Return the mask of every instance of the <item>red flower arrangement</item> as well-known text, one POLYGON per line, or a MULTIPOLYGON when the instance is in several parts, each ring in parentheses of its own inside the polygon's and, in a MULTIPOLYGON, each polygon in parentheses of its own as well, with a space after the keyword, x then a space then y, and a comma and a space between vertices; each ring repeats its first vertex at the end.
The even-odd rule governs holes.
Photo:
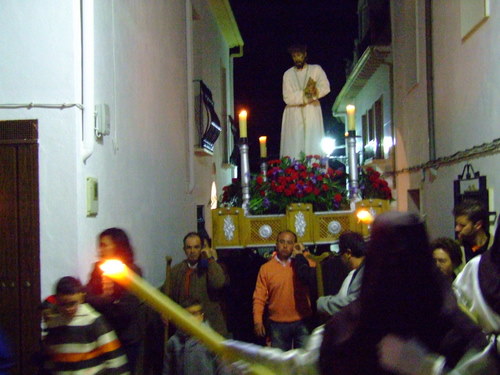
POLYGON ((240 180, 234 177, 231 184, 223 187, 223 193, 219 201, 220 204, 227 207, 241 207, 243 202, 242 201, 242 190, 240 180))
POLYGON ((359 186, 362 198, 365 199, 382 199, 393 200, 391 188, 388 185, 387 181, 381 177, 381 174, 371 167, 361 169, 359 177, 359 186))
MULTIPOLYGON (((249 209, 252 214, 284 213, 288 205, 292 203, 312 203, 314 211, 328 211, 346 209, 350 208, 345 185, 347 176, 340 170, 335 170, 325 167, 327 159, 323 159, 318 155, 303 156, 299 159, 293 159, 286 157, 268 162, 268 170, 266 176, 259 174, 252 177, 250 184, 250 194, 249 209)), ((241 186, 239 180, 233 180, 232 184, 223 188, 224 192, 221 201, 222 205, 231 206, 241 202, 241 186), (239 200, 233 194, 238 192, 239 200)))

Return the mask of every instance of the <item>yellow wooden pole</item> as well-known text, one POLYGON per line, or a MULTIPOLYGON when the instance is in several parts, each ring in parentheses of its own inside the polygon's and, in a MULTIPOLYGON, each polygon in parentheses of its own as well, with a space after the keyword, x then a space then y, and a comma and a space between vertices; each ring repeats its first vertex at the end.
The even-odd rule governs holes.
MULTIPOLYGON (((172 257, 168 256, 165 257, 166 261, 166 268, 165 281, 163 287, 162 285, 162 290, 165 295, 170 296, 171 292, 171 269, 172 257)), ((164 346, 166 349, 166 345, 169 338, 170 333, 169 332, 169 324, 168 320, 165 316, 164 319, 165 319, 164 326, 164 346)))
MULTIPOLYGON (((237 354, 223 345, 224 337, 206 325, 202 324, 184 309, 172 300, 139 276, 120 261, 116 260, 107 260, 101 267, 105 275, 129 290, 148 304, 155 310, 172 321, 180 329, 201 341, 207 348, 219 355, 226 360, 233 361, 240 359, 237 354)), ((249 363, 250 373, 256 375, 273 375, 272 371, 262 365, 255 363, 249 363)))
POLYGON ((307 254, 307 257, 316 263, 316 269, 317 287, 318 297, 324 296, 324 285, 323 280, 322 267, 321 262, 329 256, 329 252, 325 252, 320 255, 316 256, 312 254, 307 254))

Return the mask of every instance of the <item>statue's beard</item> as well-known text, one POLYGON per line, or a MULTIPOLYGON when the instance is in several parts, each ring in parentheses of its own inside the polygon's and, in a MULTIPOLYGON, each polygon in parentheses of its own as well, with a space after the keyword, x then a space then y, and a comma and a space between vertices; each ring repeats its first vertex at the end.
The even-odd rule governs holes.
POLYGON ((295 62, 295 67, 298 69, 302 69, 304 67, 305 61, 300 61, 302 62, 295 62))

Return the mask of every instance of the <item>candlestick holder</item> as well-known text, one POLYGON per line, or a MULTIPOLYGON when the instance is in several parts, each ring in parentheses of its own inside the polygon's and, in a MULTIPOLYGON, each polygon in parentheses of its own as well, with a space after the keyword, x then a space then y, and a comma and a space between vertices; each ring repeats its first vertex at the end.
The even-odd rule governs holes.
POLYGON ((249 157, 248 153, 249 147, 247 138, 240 138, 240 145, 241 173, 242 200, 242 207, 246 216, 249 212, 250 190, 249 183, 250 185, 250 176, 249 157))
POLYGON ((264 183, 265 182, 267 181, 267 172, 268 168, 267 163, 267 158, 261 158, 261 161, 260 168, 264 183))
POLYGON ((349 130, 346 138, 347 144, 347 150, 349 162, 349 198, 353 201, 357 201, 361 200, 359 189, 358 165, 357 161, 356 146, 356 130, 349 130))

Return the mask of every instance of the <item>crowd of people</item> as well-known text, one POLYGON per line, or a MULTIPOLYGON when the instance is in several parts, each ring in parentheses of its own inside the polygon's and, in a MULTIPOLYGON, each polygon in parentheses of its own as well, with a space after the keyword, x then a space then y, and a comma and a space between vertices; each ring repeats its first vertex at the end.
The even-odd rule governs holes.
MULTIPOLYGON (((275 250, 257 272, 252 300, 253 334, 265 345, 233 340, 226 320, 227 289, 230 284, 228 269, 205 235, 195 232, 188 232, 181 243, 186 258, 172 268, 161 290, 182 307, 201 324, 209 326, 224 338, 223 346, 236 356, 222 358, 211 352, 197 339, 171 325, 167 316, 148 314, 143 302, 133 294, 103 274, 100 267, 107 259, 119 259, 140 276, 143 270, 135 263, 134 250, 126 232, 119 228, 108 228, 98 235, 98 258, 85 285, 75 276, 65 276, 57 281, 53 295, 46 298, 40 306, 43 326, 40 375, 135 375, 222 375, 251 373, 251 363, 259 363, 273 374, 338 375, 474 375, 500 374, 500 344, 496 341, 500 328, 500 224, 493 237, 489 232, 489 211, 480 201, 465 200, 453 210, 457 240, 443 237, 430 241, 423 221, 415 214, 388 211, 375 218, 368 241, 357 232, 343 232, 339 237, 337 254, 330 254, 323 263, 334 262, 337 270, 321 280, 328 295, 318 296, 316 263, 291 229, 277 233, 275 250), (146 336, 146 316, 156 327, 146 336), (145 370, 142 358, 158 364, 145 370), (153 351, 147 341, 159 344, 161 350, 153 351)), ((286 105, 283 115, 280 155, 321 154, 320 141, 324 135, 320 99, 330 92, 329 82, 321 66, 307 63, 307 46, 295 44, 288 49, 294 65, 283 75, 283 98, 286 105)), ((12 354, 6 344, 0 339, 0 375, 13 366, 12 354)))
MULTIPOLYGON (((359 233, 345 232, 340 235, 338 253, 328 255, 341 260, 349 272, 335 293, 317 298, 311 290, 316 282, 315 264, 292 230, 284 230, 277 235, 275 250, 258 272, 253 295, 253 320, 255 337, 265 337, 266 346, 232 339, 226 323, 223 292, 229 283, 228 271, 207 238, 195 232, 188 233, 182 241, 186 258, 171 269, 167 294, 202 324, 206 324, 225 338, 223 345, 242 360, 229 363, 208 350, 198 340, 179 329, 168 330, 168 335, 159 332, 147 339, 161 342, 161 366, 146 372, 138 361, 144 351, 144 306, 138 298, 102 274, 99 266, 107 259, 118 258, 140 275, 142 270, 135 264, 133 248, 125 231, 118 228, 108 228, 98 236, 98 259, 85 286, 76 277, 66 276, 57 281, 54 295, 44 300, 41 306, 44 326, 41 374, 156 374, 160 375, 221 374, 243 374, 249 372, 249 363, 260 363, 276 374, 464 374, 493 374, 499 371, 499 349, 496 338, 500 327, 500 225, 492 237, 488 231, 488 212, 480 202, 464 200, 454 211, 458 241, 448 238, 438 238, 430 243, 424 222, 413 213, 387 212, 376 217, 368 241, 359 233)), ((158 317, 162 325, 169 326, 168 317, 158 317)))
MULTIPOLYGON (((500 326, 500 225, 494 237, 488 233, 488 211, 480 202, 469 200, 461 203, 454 210, 457 236, 460 242, 441 238, 430 244, 424 222, 417 216, 409 213, 389 212, 378 216, 373 225, 369 241, 365 245, 349 241, 346 249, 347 238, 356 236, 347 232, 340 236, 340 254, 346 265, 355 253, 358 258, 349 265, 351 272, 337 295, 321 297, 317 301, 318 311, 331 313, 325 324, 316 328, 303 346, 297 345, 290 351, 271 341, 271 349, 228 339, 226 346, 235 351, 248 362, 256 361, 265 365, 276 374, 399 374, 413 375, 434 374, 496 374, 500 372, 497 336, 500 326), (460 249, 469 248, 469 252, 460 249)), ((269 299, 275 293, 270 290, 269 299)))

